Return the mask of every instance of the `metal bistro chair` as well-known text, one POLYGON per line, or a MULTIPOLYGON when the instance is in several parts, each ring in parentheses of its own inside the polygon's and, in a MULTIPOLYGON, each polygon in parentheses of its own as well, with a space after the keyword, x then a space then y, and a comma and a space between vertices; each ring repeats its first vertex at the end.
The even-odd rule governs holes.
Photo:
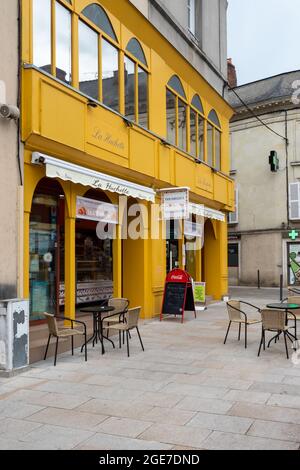
POLYGON ((124 332, 126 333, 127 349, 127 353, 129 358, 130 357, 129 346, 129 338, 130 330, 136 329, 137 331, 141 346, 144 352, 144 348, 142 340, 140 334, 138 326, 138 322, 141 310, 141 307, 137 307, 135 308, 129 309, 125 315, 125 321, 113 325, 109 328, 119 331, 119 346, 121 349, 121 333, 124 332))
MULTIPOLYGON (((112 313, 102 320, 103 327, 107 327, 107 335, 109 338, 109 333, 110 325, 120 323, 125 320, 124 319, 125 314, 128 310, 129 302, 129 300, 125 298, 111 298, 108 302, 108 306, 114 307, 115 310, 112 313)), ((124 342, 124 336, 123 338, 123 344, 124 342)))
MULTIPOLYGON (((295 322, 295 336, 297 339, 297 321, 300 321, 300 308, 298 309, 293 309, 293 314, 292 312, 288 312, 287 319, 288 322, 291 321, 295 322)), ((290 304, 299 304, 300 306, 300 295, 297 296, 293 295, 295 296, 290 296, 282 301, 282 303, 286 302, 286 301, 290 304)), ((289 288, 289 293, 292 292, 291 288, 290 290, 289 288)))
POLYGON ((85 361, 87 361, 87 334, 86 325, 83 321, 74 320, 70 318, 62 316, 54 316, 53 314, 43 313, 46 318, 48 326, 49 334, 47 345, 45 353, 44 360, 46 360, 49 346, 50 342, 52 336, 56 338, 56 343, 54 361, 54 366, 56 366, 57 359, 58 343, 60 338, 66 338, 71 337, 72 355, 74 355, 74 336, 84 335, 85 349, 85 361), (71 322, 71 328, 66 327, 58 328, 57 319, 67 320, 71 322), (74 328, 74 324, 79 324, 83 326, 83 331, 78 329, 74 328))
MULTIPOLYGON (((262 345, 264 346, 264 351, 266 348, 266 341, 265 332, 269 331, 277 333, 274 339, 278 338, 282 333, 284 336, 285 344, 287 359, 289 359, 289 356, 287 342, 287 338, 289 338, 289 331, 290 327, 286 323, 286 312, 282 310, 268 309, 261 310, 262 322, 262 333, 261 340, 258 353, 258 356, 260 356, 262 345)), ((272 340, 270 340, 268 346, 269 347, 272 340)))
POLYGON ((248 314, 242 310, 241 311, 241 306, 244 305, 252 308, 258 312, 260 312, 259 308, 247 302, 242 301, 238 300, 232 300, 227 303, 227 308, 229 319, 229 324, 225 338, 224 344, 226 344, 227 339, 232 322, 239 324, 239 330, 238 341, 240 341, 241 333, 241 326, 245 324, 245 347, 247 350, 247 330, 248 326, 256 324, 261 323, 261 320, 248 320, 248 314))

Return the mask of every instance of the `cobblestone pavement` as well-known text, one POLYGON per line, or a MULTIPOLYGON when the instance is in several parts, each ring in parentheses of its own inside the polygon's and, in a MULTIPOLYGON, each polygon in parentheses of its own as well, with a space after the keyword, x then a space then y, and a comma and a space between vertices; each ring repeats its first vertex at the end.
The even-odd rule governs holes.
MULTIPOLYGON (((226 346, 223 342, 228 322, 225 303, 211 305, 205 312, 199 312, 196 321, 190 313, 184 325, 174 318, 160 322, 155 320, 144 323, 140 328, 146 351, 141 350, 136 334, 132 333, 131 357, 127 359, 126 348, 113 350, 110 344, 106 345, 106 354, 101 357, 99 345, 89 347, 87 364, 79 350, 75 350, 75 355, 65 354, 59 356, 57 367, 53 367, 53 359, 34 364, 27 372, 10 379, 0 378, 0 449, 85 449, 89 450, 208 449, 278 449, 298 450, 300 443, 300 368, 286 359, 283 340, 257 358, 261 328, 259 324, 249 328, 249 347, 245 351, 243 341, 237 342, 237 327, 233 326, 226 346)), ((239 294, 261 306, 270 301, 270 293, 256 295, 256 290, 233 291, 232 295, 239 294)), ((278 300, 278 292, 274 292, 273 301, 278 300)))

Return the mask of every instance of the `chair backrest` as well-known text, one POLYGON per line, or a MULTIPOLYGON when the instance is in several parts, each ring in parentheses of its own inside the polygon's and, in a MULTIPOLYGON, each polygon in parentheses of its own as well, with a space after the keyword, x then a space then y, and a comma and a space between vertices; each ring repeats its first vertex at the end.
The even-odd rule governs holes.
POLYGON ((50 334, 54 336, 56 336, 58 335, 58 331, 57 322, 55 317, 53 314, 49 314, 45 312, 44 315, 46 318, 49 331, 50 334))
POLYGON ((136 328, 138 326, 138 322, 141 310, 141 307, 135 307, 137 308, 133 308, 129 309, 125 316, 128 329, 136 328))
MULTIPOLYGON (((295 295, 293 296, 289 296, 288 299, 288 303, 295 304, 299 304, 300 306, 300 296, 295 296, 295 295)), ((300 309, 293 309, 290 311, 296 315, 299 315, 300 313, 300 309)))
POLYGON ((227 302, 227 308, 228 314, 230 321, 237 321, 243 319, 241 313, 237 310, 241 310, 241 308, 240 301, 234 300, 229 300, 231 301, 227 302))
POLYGON ((112 313, 121 313, 125 311, 127 311, 129 304, 129 300, 125 298, 112 298, 108 300, 108 305, 115 308, 114 312, 112 313))
POLYGON ((283 331, 286 325, 286 314, 284 310, 267 309, 263 309, 262 311, 261 309, 262 323, 263 329, 268 330, 283 331))

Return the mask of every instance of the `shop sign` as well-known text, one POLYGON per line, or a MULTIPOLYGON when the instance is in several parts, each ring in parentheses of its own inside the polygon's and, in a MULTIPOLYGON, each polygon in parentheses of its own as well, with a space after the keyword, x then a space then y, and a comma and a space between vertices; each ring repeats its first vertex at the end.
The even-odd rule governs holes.
POLYGON ((163 220, 176 220, 189 219, 189 188, 176 188, 173 190, 162 190, 162 208, 163 220))
POLYGON ((202 238, 203 234, 203 224, 194 223, 190 221, 185 220, 184 225, 184 234, 185 236, 195 238, 195 237, 200 238, 202 238))
POLYGON ((111 204, 90 199, 82 197, 77 197, 76 206, 76 218, 95 221, 111 224, 117 225, 119 222, 118 206, 111 204))

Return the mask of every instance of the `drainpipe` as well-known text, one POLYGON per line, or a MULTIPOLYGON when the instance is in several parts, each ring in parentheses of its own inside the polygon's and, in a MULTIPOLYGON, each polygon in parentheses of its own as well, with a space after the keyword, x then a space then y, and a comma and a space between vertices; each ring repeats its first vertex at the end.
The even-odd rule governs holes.
MULTIPOLYGON (((21 104, 21 36, 22 32, 21 21, 21 0, 18 0, 18 20, 17 18, 18 24, 18 60, 17 83, 17 106, 20 110, 21 104)), ((17 156, 19 173, 20 181, 20 186, 23 186, 23 174, 21 156, 21 145, 20 132, 21 128, 20 123, 20 117, 17 122, 17 156)))
POLYGON ((289 210, 289 155, 288 148, 289 144, 288 135, 288 112, 289 111, 285 110, 285 142, 286 162, 286 186, 287 206, 287 225, 288 229, 290 225, 289 210))

